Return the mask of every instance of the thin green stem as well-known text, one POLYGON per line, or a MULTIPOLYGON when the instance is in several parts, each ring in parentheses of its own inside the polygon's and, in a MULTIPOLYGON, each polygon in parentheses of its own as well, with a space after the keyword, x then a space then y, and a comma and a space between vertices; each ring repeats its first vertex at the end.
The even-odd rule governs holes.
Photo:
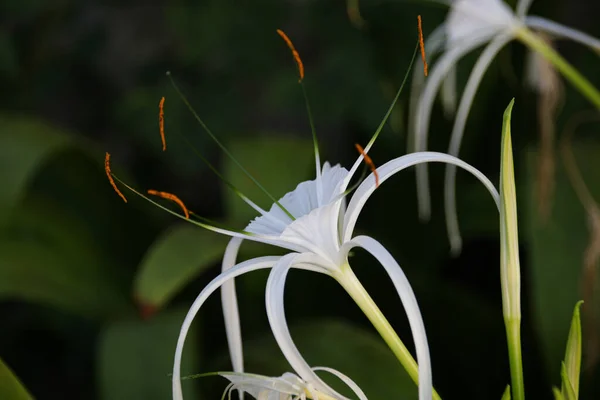
MULTIPOLYGON (((348 265, 343 273, 343 277, 338 278, 338 281, 353 299, 370 321, 394 354, 414 382, 418 385, 418 379, 419 375, 417 362, 414 359, 409 351, 398 336, 390 324, 348 265)), ((441 398, 433 388, 433 400, 441 400, 441 398)))
POLYGON ((516 36, 519 40, 532 49, 536 51, 555 67, 561 74, 577 88, 580 93, 584 96, 600 110, 600 93, 589 80, 582 75, 579 71, 570 64, 557 52, 537 35, 528 29, 524 28, 517 31, 516 36))
POLYGON ((520 329, 521 321, 517 318, 505 318, 505 323, 507 336, 509 359, 511 378, 512 400, 524 400, 524 386, 522 360, 521 347, 521 338, 520 329))

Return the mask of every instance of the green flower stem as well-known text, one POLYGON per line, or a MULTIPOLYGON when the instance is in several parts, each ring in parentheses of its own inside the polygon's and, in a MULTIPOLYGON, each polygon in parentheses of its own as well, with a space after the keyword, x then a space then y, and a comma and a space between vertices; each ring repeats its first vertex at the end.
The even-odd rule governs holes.
POLYGON ((579 91, 584 96, 600 110, 600 93, 587 78, 582 75, 558 53, 550 46, 529 29, 524 28, 517 31, 516 36, 519 40, 532 49, 536 51, 552 64, 556 69, 560 71, 562 75, 574 85, 579 91))
POLYGON ((512 400, 525 400, 522 360, 521 345, 521 335, 520 328, 521 322, 520 318, 505 318, 505 322, 508 346, 512 393, 512 400))
MULTIPOLYGON (((351 269, 346 263, 346 268, 343 268, 343 273, 337 279, 371 322, 414 382, 418 385, 418 366, 416 362, 409 351, 400 339, 390 324, 351 269)), ((433 400, 441 400, 441 398, 433 388, 433 400)))

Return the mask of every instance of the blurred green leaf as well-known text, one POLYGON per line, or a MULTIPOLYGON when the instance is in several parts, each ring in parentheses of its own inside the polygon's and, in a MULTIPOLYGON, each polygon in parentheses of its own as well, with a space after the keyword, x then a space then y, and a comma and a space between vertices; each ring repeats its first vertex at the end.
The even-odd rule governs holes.
MULTIPOLYGON (((315 366, 325 366, 336 369, 345 374, 355 381, 371 400, 395 398, 417 399, 417 388, 386 345, 377 335, 356 326, 340 321, 323 320, 306 322, 291 327, 292 336, 298 348, 309 364, 315 366)), ((271 376, 279 375, 284 372, 290 372, 290 368, 273 339, 269 338, 249 341, 244 347, 246 370, 271 376)), ((352 394, 347 387, 336 378, 324 373, 322 377, 337 390, 346 395, 352 394)))
POLYGON ((507 386, 501 398, 501 400, 511 400, 511 390, 510 385, 507 385, 507 386))
POLYGON ((37 170, 43 166, 50 156, 69 145, 71 141, 67 134, 51 127, 43 122, 24 117, 19 118, 0 116, 0 147, 3 151, 0 156, 0 166, 2 186, 0 193, 0 227, 12 212, 14 206, 21 198, 28 184, 37 170))
MULTIPOLYGON (((172 371, 174 354, 180 327, 185 315, 182 310, 160 313, 148 320, 136 320, 118 321, 108 326, 101 335, 98 351, 98 380, 100 388, 100 399, 157 400, 168 399, 172 397, 171 379, 169 375, 172 371)), ((199 350, 195 341, 196 331, 192 328, 187 340, 182 366, 182 376, 198 372, 199 350)), ((199 398, 194 381, 184 381, 184 391, 187 398, 199 398)))
MULTIPOLYGON (((582 352, 582 335, 580 315, 580 308, 583 301, 579 301, 576 305, 573 314, 571 326, 568 337, 564 362, 566 375, 570 383, 569 386, 573 391, 576 400, 579 394, 579 387, 582 352)), ((565 387, 565 383, 563 380, 562 393, 566 398, 566 393, 569 389, 565 387)))
POLYGON ((144 305, 148 305, 154 308, 161 307, 191 280, 195 279, 200 273, 214 264, 223 254, 229 238, 200 228, 189 224, 177 226, 167 231, 152 244, 142 262, 134 284, 134 291, 136 299, 144 305))
POLYGON ((32 399, 32 397, 23 386, 19 380, 14 374, 9 367, 5 364, 0 357, 0 398, 10 400, 27 400, 32 399))
MULTIPOLYGON (((298 184, 307 179, 314 179, 314 157, 309 131, 306 139, 278 136, 261 136, 250 138, 241 138, 234 141, 228 147, 234 156, 258 181, 271 195, 278 199, 288 192, 296 188, 298 184)), ((224 168, 224 176, 248 198, 267 210, 271 207, 272 201, 230 160, 226 158, 224 168)), ((258 214, 230 190, 226 187, 225 202, 228 217, 233 221, 242 221, 247 223, 258 214)))
MULTIPOLYGON (((558 364, 564 354, 564 344, 569 332, 569 322, 572 318, 573 310, 572 305, 582 297, 582 276, 585 252, 590 240, 588 217, 567 176, 563 164, 557 163, 552 213, 548 221, 541 221, 534 191, 537 167, 536 151, 529 151, 527 165, 528 209, 526 215, 530 218, 527 231, 531 277, 532 313, 540 339, 541 348, 546 361, 545 366, 550 377, 559 375, 558 364)), ((572 149, 579 169, 583 173, 583 178, 594 197, 600 200, 600 167, 598 155, 600 147, 597 143, 589 141, 574 144, 572 149)), ((589 302, 583 311, 597 314, 599 305, 589 302)), ((594 286, 598 284, 597 280, 591 278, 583 277, 585 284, 594 286)))
POLYGON ((574 388, 569 378, 569 373, 568 375, 567 367, 563 361, 561 364, 561 382, 562 392, 561 390, 562 395, 565 400, 577 400, 577 396, 575 393, 574 388))
POLYGON ((106 268, 109 263, 100 250, 97 243, 85 224, 70 212, 48 200, 38 199, 26 201, 16 209, 8 228, 0 238, 0 299, 13 298, 41 303, 57 307, 89 317, 104 317, 130 311, 131 306, 124 291, 120 289, 114 278, 106 268))
POLYGON ((565 399, 561 392, 558 388, 554 387, 553 386, 553 391, 554 399, 557 400, 565 400, 565 399))

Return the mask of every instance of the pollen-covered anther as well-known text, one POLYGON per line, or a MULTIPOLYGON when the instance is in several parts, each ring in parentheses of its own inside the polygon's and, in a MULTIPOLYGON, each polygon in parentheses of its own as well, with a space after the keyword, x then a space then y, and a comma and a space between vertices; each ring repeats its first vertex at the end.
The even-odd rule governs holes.
POLYGON ((118 188, 112 176, 112 173, 110 167, 110 155, 107 151, 106 153, 105 160, 105 171, 107 175, 109 181, 111 185, 117 194, 122 198, 125 203, 127 203, 127 199, 126 198, 118 188))
POLYGON ((370 157, 364 150, 361 145, 357 144, 355 144, 355 146, 358 151, 363 157, 366 164, 370 169, 373 174, 374 174, 376 186, 377 188, 379 185, 379 176, 376 168, 375 165, 370 157))
POLYGON ((147 190, 148 194, 157 196, 174 202, 181 208, 184 214, 186 219, 189 219, 189 212, 183 201, 173 194, 165 192, 153 190, 147 190))
POLYGON ((159 128, 162 144, 162 150, 166 152, 166 141, 164 127, 164 107, 165 97, 163 96, 160 101, 159 104, 159 128))
POLYGON ((300 78, 300 82, 303 80, 304 76, 304 67, 302 61, 298 52, 295 48, 292 42, 286 34, 282 30, 278 29, 277 28, 277 32, 286 43, 289 48, 292 52, 293 57, 297 64, 300 78))
POLYGON ((418 22, 418 26, 419 44, 421 56, 424 68, 424 75, 427 76, 428 74, 428 66, 426 60, 425 48, 424 41, 422 26, 422 20, 420 15, 419 14, 417 18, 418 22))

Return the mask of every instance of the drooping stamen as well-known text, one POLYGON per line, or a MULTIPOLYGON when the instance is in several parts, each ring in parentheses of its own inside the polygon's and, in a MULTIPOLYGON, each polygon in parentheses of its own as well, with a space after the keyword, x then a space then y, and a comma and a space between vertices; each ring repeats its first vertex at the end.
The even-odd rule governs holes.
POLYGON ((186 219, 189 219, 189 212, 187 208, 184 204, 176 195, 169 193, 160 191, 152 190, 147 190, 148 194, 158 196, 174 202, 181 208, 184 213, 186 219))
POLYGON ((127 199, 126 198, 118 188, 112 176, 112 173, 110 167, 110 155, 107 151, 106 153, 105 160, 105 171, 109 181, 111 185, 117 194, 122 198, 125 203, 127 203, 127 199))
POLYGON ((422 20, 420 15, 419 14, 417 18, 418 20, 418 24, 419 44, 422 61, 424 66, 424 75, 427 76, 428 74, 428 66, 426 60, 425 48, 423 35, 422 26, 422 20))
POLYGON ((166 141, 164 129, 164 105, 165 97, 163 96, 160 101, 159 104, 159 127, 162 144, 162 147, 163 151, 166 151, 166 141))
POLYGON ((300 83, 304 78, 304 67, 301 59, 298 53, 293 44, 289 38, 282 30, 278 29, 277 28, 277 32, 282 38, 286 43, 289 48, 292 52, 292 54, 297 65, 300 78, 300 83))
POLYGON ((170 70, 166 74, 169 78, 172 85, 186 106, 190 111, 194 117, 204 130, 219 147, 234 163, 256 186, 268 196, 270 200, 280 208, 290 219, 295 220, 295 217, 273 196, 266 190, 248 170, 241 165, 241 164, 219 140, 203 121, 191 105, 191 104, 183 93, 179 88, 171 75, 170 70))
POLYGON ((300 83, 307 113, 312 134, 315 157, 316 170, 317 192, 317 201, 319 205, 321 205, 322 199, 321 167, 317 136, 313 118, 305 87, 303 82, 304 74, 304 67, 298 52, 289 38, 282 30, 278 29, 277 32, 283 39, 291 50, 299 69, 300 77, 299 83, 300 83))
POLYGON ((368 154, 366 154, 364 150, 360 144, 356 143, 355 146, 358 151, 363 157, 366 165, 368 165, 375 178, 376 186, 377 188, 379 185, 379 176, 374 163, 368 154))

